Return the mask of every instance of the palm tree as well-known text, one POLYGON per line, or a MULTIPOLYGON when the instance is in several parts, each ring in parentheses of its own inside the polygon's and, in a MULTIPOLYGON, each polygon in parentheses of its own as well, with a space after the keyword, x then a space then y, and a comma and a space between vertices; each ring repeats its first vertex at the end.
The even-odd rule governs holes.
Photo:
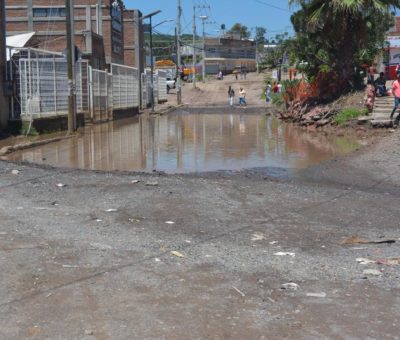
POLYGON ((338 73, 341 78, 351 78, 354 74, 354 68, 359 65, 354 65, 355 57, 362 50, 367 48, 370 38, 371 30, 376 34, 380 34, 380 40, 384 41, 385 31, 376 33, 378 25, 376 25, 377 18, 384 18, 390 22, 391 12, 400 7, 400 0, 289 0, 289 5, 293 7, 300 6, 302 12, 301 17, 296 17, 296 13, 292 18, 292 22, 297 24, 297 29, 301 28, 303 34, 321 37, 321 40, 325 40, 326 51, 330 54, 335 56, 332 68, 338 73), (300 22, 304 19, 306 24, 300 22))

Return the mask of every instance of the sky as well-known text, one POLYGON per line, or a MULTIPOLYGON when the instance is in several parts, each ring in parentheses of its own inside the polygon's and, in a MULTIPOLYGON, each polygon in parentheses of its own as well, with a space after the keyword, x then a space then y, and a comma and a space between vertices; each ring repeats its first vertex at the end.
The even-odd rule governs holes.
MULTIPOLYGON (((245 25, 250 28, 258 26, 265 27, 268 31, 267 36, 272 38, 277 34, 287 32, 292 33, 293 31, 290 21, 291 12, 289 9, 287 0, 181 0, 183 13, 182 16, 182 33, 192 33, 193 11, 193 4, 201 8, 196 9, 197 13, 197 27, 198 33, 201 33, 201 20, 198 16, 205 15, 209 17, 205 30, 207 35, 212 36, 218 36, 220 33, 221 24, 225 24, 228 30, 234 24, 238 22, 245 25)), ((162 12, 153 18, 153 26, 165 20, 173 20, 156 27, 159 32, 173 34, 176 23, 178 0, 124 0, 125 6, 130 9, 138 9, 145 15, 156 10, 162 10, 162 12)))

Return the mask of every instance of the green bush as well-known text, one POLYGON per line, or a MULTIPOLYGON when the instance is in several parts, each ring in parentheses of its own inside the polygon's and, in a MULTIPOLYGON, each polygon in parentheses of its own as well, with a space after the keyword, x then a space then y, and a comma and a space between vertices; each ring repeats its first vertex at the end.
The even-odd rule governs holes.
POLYGON ((339 125, 343 124, 351 120, 355 119, 360 116, 365 115, 368 113, 368 110, 361 110, 354 108, 347 108, 345 109, 344 109, 337 114, 335 118, 335 122, 339 125))

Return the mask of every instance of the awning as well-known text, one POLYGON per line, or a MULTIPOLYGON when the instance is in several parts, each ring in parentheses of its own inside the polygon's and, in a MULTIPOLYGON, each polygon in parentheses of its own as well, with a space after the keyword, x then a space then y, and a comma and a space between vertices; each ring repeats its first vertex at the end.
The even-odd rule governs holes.
MULTIPOLYGON (((26 46, 26 45, 29 41, 35 34, 35 32, 30 32, 28 33, 15 35, 6 37, 6 46, 8 47, 21 48, 26 46)), ((7 53, 6 56, 8 62, 14 53, 16 53, 16 50, 11 49, 7 49, 7 53)))

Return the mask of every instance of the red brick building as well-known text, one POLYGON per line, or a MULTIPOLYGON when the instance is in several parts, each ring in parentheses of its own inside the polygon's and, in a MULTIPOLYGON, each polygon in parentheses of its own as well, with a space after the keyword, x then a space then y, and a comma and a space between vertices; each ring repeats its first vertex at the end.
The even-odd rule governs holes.
MULTIPOLYGON (((75 44, 80 49, 83 58, 89 59, 93 67, 102 69, 108 64, 113 63, 124 64, 127 56, 126 65, 140 67, 140 53, 143 43, 143 35, 140 29, 140 20, 136 20, 141 16, 140 11, 126 10, 122 0, 74 0, 74 15, 75 44), (127 43, 127 49, 124 48, 127 43)), ((30 43, 32 47, 61 52, 66 48, 65 0, 18 0, 6 0, 6 29, 7 35, 12 35, 30 32, 36 32, 35 36, 30 43)))

